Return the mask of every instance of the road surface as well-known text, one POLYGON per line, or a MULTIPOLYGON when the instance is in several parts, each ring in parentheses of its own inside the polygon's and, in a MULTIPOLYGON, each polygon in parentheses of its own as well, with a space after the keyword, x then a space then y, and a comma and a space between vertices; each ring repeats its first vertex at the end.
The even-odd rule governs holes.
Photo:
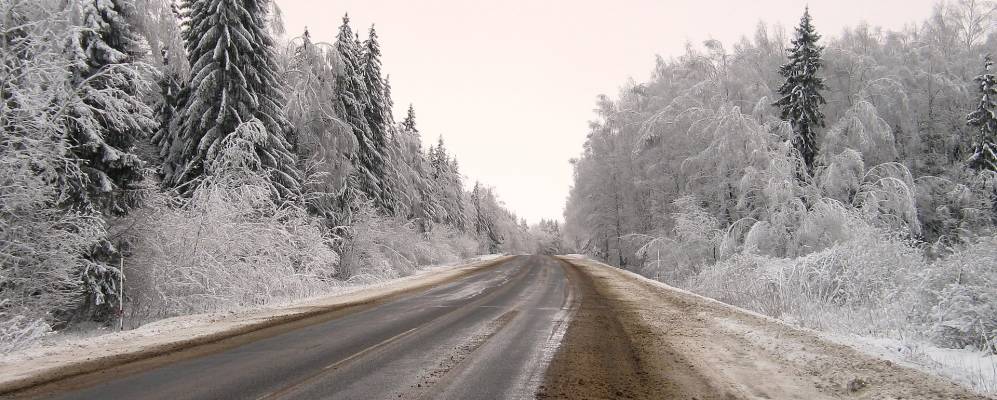
POLYGON ((571 312, 573 292, 565 273, 565 263, 551 257, 521 256, 457 281, 378 306, 222 350, 137 371, 133 367, 82 376, 34 391, 33 395, 64 399, 363 399, 416 398, 455 399, 532 398, 571 312))

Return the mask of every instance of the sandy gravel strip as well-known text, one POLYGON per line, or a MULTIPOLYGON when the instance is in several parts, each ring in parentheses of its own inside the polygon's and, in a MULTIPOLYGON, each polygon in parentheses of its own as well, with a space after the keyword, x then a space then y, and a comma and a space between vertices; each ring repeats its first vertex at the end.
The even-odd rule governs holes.
POLYGON ((592 315, 588 323, 593 329, 570 328, 548 377, 546 390, 539 394, 546 398, 597 398, 603 396, 619 398, 732 399, 984 399, 988 398, 946 380, 863 353, 856 349, 822 339, 816 332, 793 327, 776 320, 677 289, 607 265, 576 257, 562 257, 587 279, 592 288, 583 295, 600 297, 583 305, 575 322, 584 328, 587 314, 592 315), (601 381, 587 383, 581 375, 570 381, 558 375, 558 368, 574 370, 579 376, 592 369, 601 381), (608 369, 598 365, 613 358, 627 362, 618 364, 627 368, 608 369), (614 350, 615 356, 593 353, 597 348, 614 350))
POLYGON ((508 260, 510 255, 445 269, 440 268, 344 294, 314 298, 283 307, 224 313, 213 313, 178 317, 152 323, 133 330, 71 341, 54 347, 39 347, 3 355, 0 359, 0 396, 44 384, 79 375, 91 373, 126 364, 150 364, 154 358, 166 358, 183 350, 193 349, 193 357, 201 346, 214 352, 221 342, 227 347, 269 336, 383 303, 404 295, 456 280, 508 260))

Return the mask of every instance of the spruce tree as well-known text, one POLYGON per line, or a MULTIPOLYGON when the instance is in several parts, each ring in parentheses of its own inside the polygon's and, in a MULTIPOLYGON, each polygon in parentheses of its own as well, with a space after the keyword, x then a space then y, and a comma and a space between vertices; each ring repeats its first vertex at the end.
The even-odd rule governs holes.
POLYGON ((396 132, 395 121, 393 111, 394 103, 392 97, 392 90, 390 82, 390 75, 387 75, 384 80, 384 86, 383 91, 385 120, 387 121, 389 138, 393 138, 396 132))
POLYGON ((827 103, 820 92, 826 88, 823 79, 817 75, 822 65, 821 54, 824 48, 816 43, 821 38, 812 24, 809 10, 806 9, 795 32, 795 37, 791 42, 793 47, 789 49, 789 62, 781 66, 779 72, 787 80, 777 91, 782 97, 773 104, 781 109, 780 117, 791 124, 793 132, 792 143, 802 157, 808 173, 813 174, 814 163, 818 150, 816 130, 825 126, 824 116, 820 110, 820 106, 827 103))
POLYGON ((118 214, 124 213, 140 199, 138 185, 142 178, 143 161, 134 153, 136 140, 149 137, 156 124, 153 112, 142 100, 139 90, 144 83, 137 63, 143 55, 143 40, 131 27, 125 15, 135 12, 127 1, 119 0, 102 1, 79 0, 82 28, 75 44, 71 48, 71 81, 80 97, 70 113, 72 122, 67 133, 72 148, 70 157, 79 160, 81 169, 87 176, 87 182, 68 182, 71 205, 76 208, 89 209, 118 214))
POLYGON ((379 191, 373 194, 379 208, 387 212, 393 211, 394 201, 390 190, 392 186, 389 182, 387 157, 389 153, 388 145, 390 121, 388 120, 387 101, 385 97, 385 87, 381 72, 380 49, 375 28, 372 24, 369 30, 368 39, 363 42, 361 73, 367 92, 367 103, 364 112, 369 130, 371 144, 368 148, 361 147, 361 162, 367 163, 366 167, 370 172, 376 181, 379 191))
POLYGON ((972 141, 972 154, 967 165, 975 170, 986 171, 997 171, 997 113, 997 80, 990 70, 993 64, 991 57, 987 55, 985 61, 984 73, 974 78, 982 95, 977 109, 967 116, 967 125, 977 129, 972 141))
POLYGON ((407 131, 417 133, 419 132, 416 126, 415 113, 413 105, 410 103, 405 117, 402 123, 403 128, 407 131))
POLYGON ((175 117, 184 101, 185 87, 184 82, 177 71, 172 67, 171 56, 167 49, 162 49, 163 69, 159 82, 161 100, 156 110, 156 115, 158 123, 158 128, 152 138, 153 144, 157 147, 159 156, 165 159, 176 139, 177 130, 175 117))
MULTIPOLYGON (((133 30, 128 20, 136 12, 130 2, 123 0, 74 0, 69 4, 81 19, 79 32, 69 46, 70 80, 75 96, 69 103, 66 141, 70 146, 67 156, 82 171, 84 180, 68 179, 72 174, 63 174, 58 183, 68 195, 61 205, 83 214, 123 214, 136 205, 145 191, 138 185, 143 179, 144 163, 134 151, 139 139, 147 139, 156 125, 153 110, 144 104, 140 90, 147 84, 138 63, 144 53, 143 39, 133 30)), ((119 291, 120 272, 114 266, 122 256, 112 241, 102 238, 84 252, 85 261, 74 274, 82 285, 83 301, 73 313, 100 318, 107 317, 119 291)))
POLYGON ((179 115, 177 145, 169 152, 164 169, 166 183, 187 192, 211 170, 221 151, 223 140, 234 133, 241 124, 258 119, 267 132, 263 137, 254 139, 255 149, 261 161, 262 172, 268 174, 278 197, 286 199, 296 197, 300 189, 300 176, 289 140, 288 122, 284 113, 284 84, 278 72, 274 42, 267 28, 268 0, 186 0, 185 5, 184 40, 191 69, 190 90, 179 115))
POLYGON ((370 92, 367 88, 364 77, 361 52, 349 23, 349 16, 345 14, 334 46, 339 59, 340 68, 337 78, 336 97, 340 103, 338 108, 341 112, 342 118, 351 129, 358 144, 358 153, 356 163, 356 182, 359 190, 371 200, 379 201, 381 190, 379 179, 380 171, 373 167, 378 162, 373 157, 375 146, 367 116, 367 108, 370 103, 370 92))

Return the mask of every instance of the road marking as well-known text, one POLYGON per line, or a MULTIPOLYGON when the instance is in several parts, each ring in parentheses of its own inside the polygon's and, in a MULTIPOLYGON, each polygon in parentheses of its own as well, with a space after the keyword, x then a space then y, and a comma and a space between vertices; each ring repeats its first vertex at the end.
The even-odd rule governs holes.
POLYGON ((341 360, 328 365, 315 373, 304 378, 293 384, 284 387, 276 391, 265 394, 257 398, 259 400, 268 400, 277 398, 282 395, 286 394, 296 388, 313 380, 329 370, 334 370, 347 363, 368 354, 417 331, 428 325, 428 323, 408 330, 368 347, 341 360))
POLYGON ((420 326, 406 331, 378 343, 337 362, 330 364, 323 368, 323 370, 335 369, 344 364, 382 347, 422 328, 424 326, 420 326))

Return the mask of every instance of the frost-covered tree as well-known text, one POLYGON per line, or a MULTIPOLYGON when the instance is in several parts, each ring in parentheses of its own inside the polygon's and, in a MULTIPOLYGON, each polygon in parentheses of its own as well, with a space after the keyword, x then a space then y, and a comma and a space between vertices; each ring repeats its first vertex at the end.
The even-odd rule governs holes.
POLYGON ((191 69, 188 95, 179 116, 177 143, 167 155, 163 169, 166 184, 185 192, 192 189, 192 184, 211 172, 221 150, 220 144, 242 124, 257 118, 268 133, 267 139, 259 142, 256 150, 261 161, 260 168, 272 179, 277 197, 287 199, 299 196, 301 176, 289 140, 288 122, 285 115, 285 83, 279 74, 273 40, 268 29, 269 0, 186 0, 183 14, 186 19, 184 33, 187 53, 191 69))
POLYGON ((993 63, 991 57, 987 56, 985 60, 984 73, 975 78, 981 97, 977 109, 967 116, 967 125, 975 129, 972 140, 972 154, 967 165, 977 170, 997 171, 997 113, 997 80, 991 70, 993 63))
POLYGON ((827 102, 820 92, 826 88, 823 80, 818 73, 823 64, 821 57, 823 47, 816 43, 822 37, 815 31, 808 8, 806 9, 796 30, 795 37, 791 42, 794 46, 788 50, 789 62, 780 67, 779 72, 786 80, 778 90, 778 94, 783 96, 773 104, 780 108, 780 117, 791 124, 793 131, 792 143, 803 159, 809 174, 813 174, 814 162, 818 152, 817 129, 824 127, 824 116, 819 107, 827 102))
POLYGON ((311 212, 339 223, 348 220, 348 208, 343 208, 340 202, 348 188, 349 178, 353 173, 357 147, 356 139, 351 128, 341 120, 337 111, 336 86, 337 59, 328 45, 314 42, 306 28, 306 32, 288 48, 288 94, 287 115, 297 135, 297 150, 305 177, 303 193, 311 212))
POLYGON ((168 49, 162 49, 162 57, 164 67, 159 80, 160 101, 156 109, 156 116, 159 125, 152 138, 152 142, 157 148, 159 157, 164 158, 169 154, 171 148, 177 140, 177 122, 176 115, 184 102, 184 98, 187 93, 185 83, 179 72, 168 66, 173 65, 172 59, 177 56, 171 56, 168 49))
POLYGON ((394 102, 392 96, 392 89, 390 79, 390 75, 386 75, 384 81, 383 95, 384 99, 384 109, 385 119, 388 123, 388 128, 389 137, 394 134, 397 129, 393 112, 394 102))
POLYGON ((113 213, 123 213, 136 204, 140 198, 138 184, 141 180, 144 163, 134 152, 135 141, 148 138, 155 126, 154 112, 142 101, 142 91, 149 85, 141 70, 140 60, 144 53, 143 39, 131 28, 128 15, 135 12, 130 2, 123 0, 75 0, 80 14, 78 37, 70 47, 72 83, 80 99, 70 111, 74 121, 68 134, 74 156, 81 160, 81 167, 87 178, 84 182, 69 183, 72 206, 96 209, 113 213))
POLYGON ((415 115, 414 106, 410 103, 406 113, 406 115, 401 125, 407 130, 415 133, 419 132, 416 126, 416 122, 415 115))
POLYGON ((376 162, 371 158, 374 153, 375 143, 367 117, 367 108, 370 103, 370 95, 364 77, 362 59, 363 55, 350 25, 348 15, 344 15, 335 44, 335 51, 339 62, 337 74, 336 95, 341 118, 350 128, 355 137, 358 144, 355 179, 358 185, 357 189, 371 200, 375 200, 380 197, 381 189, 379 179, 379 171, 371 168, 376 162))
POLYGON ((430 146, 427 156, 428 168, 428 174, 425 178, 428 186, 423 199, 426 203, 434 205, 429 215, 432 220, 449 226, 462 231, 468 228, 468 214, 464 204, 463 197, 464 193, 462 179, 456 159, 448 154, 441 136, 435 146, 430 146))
POLYGON ((507 211, 499 205, 493 189, 485 186, 476 181, 469 197, 469 213, 473 213, 472 229, 482 246, 481 251, 494 252, 500 251, 506 238, 522 236, 510 231, 519 229, 515 216, 509 215, 507 211))
POLYGON ((369 36, 362 44, 361 74, 367 93, 367 102, 364 112, 370 136, 370 145, 360 147, 360 162, 366 164, 362 167, 370 172, 379 191, 371 194, 381 210, 390 213, 395 208, 396 202, 391 192, 392 186, 388 172, 389 167, 387 159, 389 154, 389 131, 393 122, 389 120, 389 106, 385 91, 385 86, 381 71, 381 53, 375 28, 372 24, 369 30, 369 36))
MULTIPOLYGON (((146 45, 129 20, 137 15, 133 2, 124 0, 73 0, 68 7, 74 17, 70 28, 76 35, 67 47, 69 82, 73 89, 67 111, 69 120, 65 134, 70 147, 68 156, 82 173, 76 180, 68 170, 60 184, 66 195, 61 204, 85 215, 122 215, 136 206, 148 191, 140 185, 145 164, 136 151, 136 145, 148 139, 156 125, 154 111, 143 102, 144 92, 152 86, 147 74, 148 68, 141 60, 145 53, 146 45)), ((74 274, 82 283, 83 300, 71 314, 106 317, 118 292, 119 271, 114 266, 123 256, 114 242, 102 240, 86 251, 86 263, 78 266, 74 274)))
MULTIPOLYGON (((76 60, 66 53, 66 43, 73 49, 79 42, 79 9, 55 0, 29 1, 28 0, 0 1, 0 115, 0 264, 0 349, 7 350, 48 331, 51 326, 64 323, 71 310, 78 307, 89 288, 84 288, 85 271, 108 272, 107 266, 93 261, 91 254, 105 240, 106 226, 97 211, 87 207, 66 207, 68 190, 66 182, 87 182, 86 162, 73 154, 70 133, 85 127, 87 131, 101 132, 100 120, 84 115, 71 115, 65 112, 74 108, 87 109, 80 96, 94 93, 88 90, 78 91, 72 69, 77 67, 76 60)), ((90 297, 91 301, 108 301, 106 297, 90 297)), ((90 292, 100 296, 104 291, 90 292)))

